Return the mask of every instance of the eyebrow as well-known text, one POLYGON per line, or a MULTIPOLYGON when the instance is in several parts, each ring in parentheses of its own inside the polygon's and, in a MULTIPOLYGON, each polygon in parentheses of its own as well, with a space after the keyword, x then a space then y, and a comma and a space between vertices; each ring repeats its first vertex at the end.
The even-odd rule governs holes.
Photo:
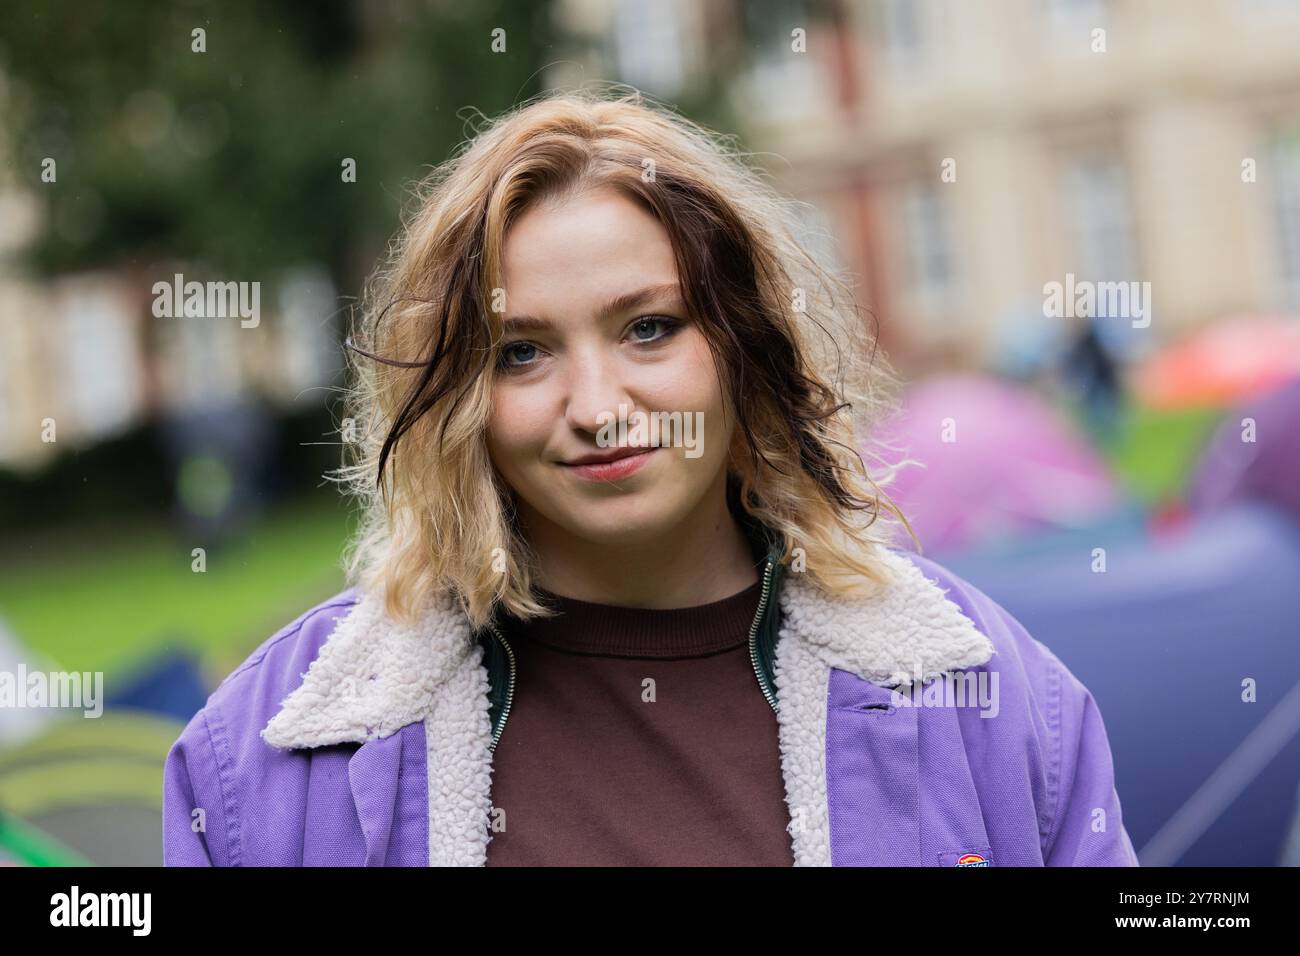
MULTIPOLYGON (((675 281, 645 287, 641 289, 617 295, 606 302, 599 311, 597 320, 604 320, 614 315, 665 299, 670 295, 680 295, 680 286, 675 281)), ((541 317, 532 315, 519 315, 506 318, 503 322, 503 332, 547 331, 553 327, 553 322, 541 317)))

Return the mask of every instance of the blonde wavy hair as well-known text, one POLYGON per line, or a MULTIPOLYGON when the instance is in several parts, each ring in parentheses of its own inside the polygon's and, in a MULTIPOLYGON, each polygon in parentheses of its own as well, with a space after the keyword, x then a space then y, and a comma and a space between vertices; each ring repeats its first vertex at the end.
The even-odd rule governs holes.
POLYGON ((503 236, 520 214, 534 203, 561 199, 597 185, 612 186, 650 211, 670 235, 685 304, 712 349, 724 394, 739 415, 728 457, 729 501, 784 538, 783 564, 799 555, 815 585, 839 594, 862 593, 887 580, 878 552, 907 521, 881 490, 894 470, 872 453, 882 473, 873 481, 862 457, 865 439, 881 412, 890 407, 896 383, 859 314, 849 284, 815 259, 799 240, 798 202, 782 199, 730 139, 713 133, 625 86, 542 95, 490 121, 421 182, 386 262, 371 278, 349 334, 348 413, 357 427, 346 464, 333 474, 360 502, 361 520, 343 560, 350 583, 382 594, 387 614, 409 623, 436 593, 452 593, 476 630, 487 623, 497 605, 520 618, 549 615, 530 590, 535 557, 512 519, 514 494, 491 465, 485 439, 502 333, 501 316, 488 307, 501 282, 503 236))

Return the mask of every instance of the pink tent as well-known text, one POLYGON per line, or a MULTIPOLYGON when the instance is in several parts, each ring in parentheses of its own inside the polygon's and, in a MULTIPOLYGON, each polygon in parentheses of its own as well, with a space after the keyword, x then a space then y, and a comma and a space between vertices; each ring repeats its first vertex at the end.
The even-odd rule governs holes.
POLYGON ((1099 519, 1118 505, 1120 495, 1101 458, 1068 421, 1031 392, 992 379, 970 375, 952 375, 921 380, 906 391, 901 412, 875 433, 890 448, 880 453, 890 465, 908 459, 922 463, 905 465, 885 490, 900 507, 928 552, 960 549, 1039 530, 1075 528, 1099 519))

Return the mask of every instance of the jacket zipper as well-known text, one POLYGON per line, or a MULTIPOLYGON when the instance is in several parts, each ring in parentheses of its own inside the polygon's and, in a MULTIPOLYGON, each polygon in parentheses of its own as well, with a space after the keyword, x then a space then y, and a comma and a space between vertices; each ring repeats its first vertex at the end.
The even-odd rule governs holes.
POLYGON ((489 748, 490 752, 494 752, 502 733, 512 705, 516 674, 516 662, 513 650, 493 621, 489 621, 489 626, 493 634, 506 651, 509 662, 509 678, 507 684, 507 692, 499 727, 494 733, 489 748))
MULTIPOLYGON (((766 564, 762 591, 757 611, 749 632, 749 650, 752 666, 762 692, 773 711, 777 712, 777 704, 774 694, 763 677, 758 662, 756 638, 759 624, 762 619, 769 597, 773 563, 770 559, 766 564)), ((512 706, 516 675, 516 659, 512 648, 494 622, 488 621, 489 627, 506 652, 509 662, 509 675, 506 698, 499 726, 492 736, 489 751, 493 753, 502 734, 512 706)))
POLYGON ((759 624, 763 616, 769 596, 772 571, 775 564, 769 559, 766 564, 763 587, 759 605, 753 622, 751 626, 749 640, 749 649, 752 666, 762 692, 774 712, 778 709, 775 695, 764 680, 758 661, 756 638, 759 624))

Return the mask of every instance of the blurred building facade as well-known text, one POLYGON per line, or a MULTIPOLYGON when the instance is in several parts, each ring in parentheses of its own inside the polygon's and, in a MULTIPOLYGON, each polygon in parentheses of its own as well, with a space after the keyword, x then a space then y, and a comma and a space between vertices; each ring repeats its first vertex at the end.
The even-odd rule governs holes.
POLYGON ((33 275, 21 264, 20 251, 38 229, 61 226, 42 222, 33 196, 39 173, 22 182, 10 165, 8 178, 0 181, 0 405, 0 466, 21 470, 37 469, 56 454, 92 444, 140 423, 235 402, 257 393, 273 406, 288 407, 306 390, 334 385, 341 362, 337 347, 340 312, 328 272, 312 265, 264 285, 257 327, 243 328, 238 318, 154 317, 152 308, 154 283, 171 282, 177 272, 194 279, 211 279, 183 262, 127 263, 119 267, 46 279, 33 275))
POLYGON ((745 149, 773 154, 769 168, 783 190, 810 203, 809 221, 824 248, 859 279, 860 301, 880 322, 883 343, 905 365, 984 365, 1043 348, 1067 333, 1064 320, 1044 317, 1044 284, 1075 280, 1150 282, 1151 325, 1143 330, 1122 319, 1098 319, 1098 331, 1118 356, 1135 355, 1192 327, 1234 312, 1300 311, 1300 0, 981 0, 860 0, 641 4, 632 0, 567 0, 568 19, 600 36, 592 63, 558 65, 552 80, 560 86, 594 74, 617 77, 670 102, 715 66, 740 29, 747 54, 728 91, 745 125, 745 149))

